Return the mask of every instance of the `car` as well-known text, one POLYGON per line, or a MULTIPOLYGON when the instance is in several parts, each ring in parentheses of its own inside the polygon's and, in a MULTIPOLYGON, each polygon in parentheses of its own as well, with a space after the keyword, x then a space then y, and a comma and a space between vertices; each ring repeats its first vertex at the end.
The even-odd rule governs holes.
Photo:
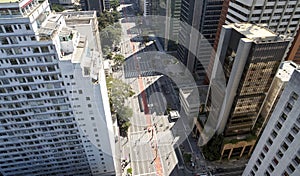
POLYGON ((170 110, 169 113, 168 118, 169 122, 173 122, 177 121, 180 117, 180 115, 178 111, 174 110, 170 110))

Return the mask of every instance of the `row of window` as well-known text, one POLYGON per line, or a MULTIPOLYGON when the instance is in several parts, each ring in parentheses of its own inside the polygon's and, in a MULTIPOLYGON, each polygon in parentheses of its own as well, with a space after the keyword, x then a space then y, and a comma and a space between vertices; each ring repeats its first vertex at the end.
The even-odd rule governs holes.
POLYGON ((27 41, 36 41, 36 37, 34 36, 11 36, 7 37, 0 37, 0 44, 4 45, 17 44, 20 42, 27 41))
POLYGON ((46 55, 48 56, 33 57, 19 58, 20 57, 16 58, 4 59, 0 59, 0 63, 3 64, 19 65, 23 65, 28 63, 30 62, 31 64, 36 63, 50 63, 54 61, 55 60, 57 60, 56 56, 52 55, 53 56, 49 55, 46 55))
POLYGON ((0 49, 1 53, 5 54, 9 56, 16 55, 21 55, 27 53, 25 52, 38 53, 49 53, 51 49, 52 51, 54 47, 51 45, 47 46, 43 46, 35 47, 32 46, 28 47, 16 47, 12 48, 0 49))
MULTIPOLYGON (((36 75, 36 72, 44 73, 53 72, 57 71, 59 68, 59 67, 56 63, 55 65, 43 66, 32 67, 32 66, 25 67, 19 68, 7 69, 6 68, 4 72, 2 72, 3 76, 7 74, 7 73, 12 74, 10 73, 18 75, 29 74, 33 72, 35 72, 36 75)), ((5 84, 9 84, 9 82, 5 82, 5 84)))
MULTIPOLYGON (((31 100, 32 99, 35 97, 45 98, 43 97, 47 95, 48 96, 47 99, 49 99, 49 100, 44 100, 48 102, 46 103, 52 103, 50 102, 52 101, 55 104, 59 103, 63 103, 60 98, 59 95, 65 95, 65 90, 64 92, 58 91, 60 92, 55 93, 55 91, 45 91, 47 92, 30 93, 24 94, 20 94, 20 93, 15 95, 5 96, 1 96, 0 99, 6 102, 11 101, 16 101, 20 99, 22 99, 23 102, 25 98, 26 99, 30 99, 30 102, 35 100, 31 100), (55 97, 58 101, 52 99, 55 97), (50 99, 52 100, 50 101, 50 99)), ((40 84, 36 86, 39 88, 44 87, 42 88, 52 89, 56 87, 49 84, 40 84)), ((68 100, 70 99, 66 98, 67 101, 70 101, 68 100)), ((0 92, 2 89, 3 88, 0 88, 0 92)))
POLYGON ((28 168, 15 168, 11 170, 6 170, 5 172, 7 176, 24 176, 24 174, 29 175, 36 175, 43 176, 56 175, 73 176, 91 175, 89 166, 88 165, 84 159, 77 159, 79 160, 70 161, 66 161, 58 163, 52 162, 54 163, 48 163, 47 165, 43 165, 35 164, 35 165, 28 168))
POLYGON ((20 29, 32 30, 31 29, 31 28, 29 24, 24 24, 12 25, 6 24, 8 25, 0 25, 0 33, 13 33, 20 29))
MULTIPOLYGON (((62 131, 52 131, 46 132, 40 129, 41 128, 37 128, 33 129, 34 128, 30 129, 17 129, 14 131, 0 132, 0 136, 12 137, 24 136, 28 135, 32 136, 34 134, 39 134, 44 136, 44 138, 49 138, 57 136, 58 136, 77 135, 79 133, 77 129, 65 129, 62 131)), ((22 146, 18 143, 15 143, 14 148, 18 148, 22 146)), ((2 146, 0 145, 0 147, 4 147, 2 146)))

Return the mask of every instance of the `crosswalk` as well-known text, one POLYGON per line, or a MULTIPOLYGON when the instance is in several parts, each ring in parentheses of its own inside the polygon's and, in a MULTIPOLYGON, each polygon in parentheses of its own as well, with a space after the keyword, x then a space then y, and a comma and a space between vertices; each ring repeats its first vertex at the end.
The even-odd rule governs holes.
POLYGON ((131 78, 138 77, 140 74, 142 77, 153 76, 160 74, 153 68, 152 69, 151 62, 149 61, 142 61, 131 59, 128 59, 124 65, 124 72, 125 78, 131 78))

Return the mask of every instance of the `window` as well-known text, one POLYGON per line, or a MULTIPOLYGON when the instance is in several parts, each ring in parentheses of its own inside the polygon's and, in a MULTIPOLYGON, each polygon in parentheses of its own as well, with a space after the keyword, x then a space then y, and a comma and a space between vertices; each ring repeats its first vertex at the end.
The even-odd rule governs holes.
POLYGON ((262 153, 260 153, 261 160, 262 159, 266 158, 264 157, 266 156, 262 153))
POLYGON ((289 143, 293 142, 294 138, 291 134, 288 134, 286 138, 288 142, 291 142, 289 143))
POLYGON ((270 172, 273 172, 274 171, 274 167, 271 165, 270 164, 268 168, 270 172))
POLYGON ((288 167, 288 168, 292 174, 295 170, 295 168, 291 163, 288 167))
POLYGON ((6 33, 13 33, 14 32, 12 27, 10 26, 12 25, 4 25, 4 30, 5 28, 6 33))
POLYGON ((280 117, 280 119, 283 123, 287 118, 287 115, 284 113, 282 113, 280 117))
POLYGON ((273 129, 271 135, 273 138, 273 139, 276 138, 277 134, 273 129))
POLYGON ((95 118, 93 117, 91 117, 91 120, 95 120, 95 118))
POLYGON ((282 128, 282 124, 279 122, 278 121, 276 125, 275 125, 278 130, 280 130, 282 128))
POLYGON ((49 52, 49 50, 48 46, 42 46, 41 49, 43 53, 45 53, 49 52))
POLYGON ((263 149, 265 153, 267 153, 269 149, 266 145, 265 145, 263 149))
POLYGON ((285 152, 289 147, 284 141, 283 143, 281 146, 281 147, 285 152))
POLYGON ((88 104, 88 107, 91 108, 93 106, 90 104, 88 104))
POLYGON ((34 47, 32 48, 33 52, 34 53, 40 53, 39 48, 38 47, 34 47))
POLYGON ((270 138, 268 138, 267 142, 269 146, 271 146, 273 142, 270 138))
POLYGON ((289 176, 289 175, 285 170, 282 175, 285 176, 289 176))
POLYGON ((294 164, 297 166, 299 166, 300 164, 300 160, 298 156, 295 156, 293 160, 294 164))
POLYGON ((273 160, 272 160, 275 166, 278 165, 278 161, 274 156, 273 160))
POLYGON ((299 131, 299 127, 295 124, 292 128, 292 132, 296 135, 299 131))
POLYGON ((253 167, 254 172, 255 171, 259 170, 258 169, 258 168, 255 164, 253 167))
POLYGON ((78 90, 78 93, 81 94, 84 92, 82 90, 78 90))
POLYGON ((26 30, 30 30, 31 29, 29 25, 30 24, 25 24, 25 26, 26 30))
POLYGON ((280 150, 275 154, 280 158, 284 157, 283 156, 283 154, 281 150, 280 150))
POLYGON ((285 109, 288 111, 286 112, 290 112, 292 110, 293 106, 289 103, 288 102, 285 109))
POLYGON ((9 44, 9 43, 6 37, 0 37, 1 44, 4 45, 9 44))
POLYGON ((89 101, 90 99, 90 97, 86 97, 86 100, 89 101))
POLYGON ((294 92, 292 92, 291 99, 293 99, 294 101, 298 101, 297 100, 299 96, 299 95, 294 92))

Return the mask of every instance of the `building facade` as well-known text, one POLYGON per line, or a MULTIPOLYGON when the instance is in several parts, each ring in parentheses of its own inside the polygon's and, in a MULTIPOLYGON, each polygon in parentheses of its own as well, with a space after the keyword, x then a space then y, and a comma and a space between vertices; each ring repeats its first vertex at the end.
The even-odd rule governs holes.
POLYGON ((109 11, 110 9, 110 1, 108 0, 80 0, 79 2, 81 6, 81 9, 85 11, 94 10, 97 12, 97 16, 98 15, 104 11, 109 11))
POLYGON ((180 44, 177 51, 179 58, 195 76, 203 82, 210 59, 211 52, 212 48, 215 38, 223 4, 223 0, 206 0, 202 1, 188 0, 183 0, 182 3, 181 18, 182 22, 187 23, 182 25, 184 26, 187 24, 189 25, 199 32, 194 34, 191 28, 181 27, 179 38, 179 42, 180 44))
POLYGON ((296 36, 295 37, 289 52, 287 56, 287 59, 285 60, 289 60, 294 62, 298 64, 300 64, 300 28, 299 28, 296 36))
POLYGON ((176 51, 177 48, 178 36, 180 28, 180 21, 181 5, 181 1, 183 0, 167 0, 166 3, 166 14, 165 35, 163 43, 164 50, 167 51, 176 51))
POLYGON ((211 88, 220 87, 220 92, 219 100, 212 102, 208 99, 206 104, 208 109, 212 107, 219 107, 219 111, 209 114, 208 118, 217 119, 217 134, 223 133, 225 140, 222 151, 222 157, 237 156, 241 156, 245 149, 243 146, 248 146, 246 155, 251 153, 251 149, 255 143, 251 134, 257 118, 260 109, 272 82, 280 63, 283 58, 290 39, 277 35, 268 29, 258 25, 253 25, 249 23, 236 23, 223 26, 220 38, 220 43, 217 52, 217 61, 214 66, 213 77, 217 83, 209 85, 211 88), (245 144, 237 143, 233 146, 231 140, 236 140, 247 141, 245 144))
POLYGON ((281 96, 274 110, 266 127, 263 132, 249 161, 242 175, 248 176, 261 175, 300 175, 300 132, 299 134, 300 126, 300 119, 299 115, 300 111, 299 106, 300 106, 300 102, 299 98, 300 92, 299 86, 300 82, 300 74, 299 70, 294 71, 281 96))
MULTIPOLYGON (((220 22, 219 26, 225 24, 235 23, 242 22, 248 22, 254 24, 263 24, 274 32, 280 34, 287 35, 294 38, 299 27, 300 21, 300 1, 294 0, 225 0, 224 3, 220 22), (225 15, 226 17, 224 21, 225 15)), ((212 54, 212 58, 210 61, 208 69, 208 76, 207 80, 210 79, 214 63, 215 53, 213 50, 212 54)), ((217 35, 217 39, 214 45, 215 45, 214 49, 216 50, 218 45, 218 40, 221 29, 220 27, 217 35)))
POLYGON ((96 14, 95 12, 78 12, 58 14, 51 14, 48 1, 23 0, 14 2, 6 1, 0 1, 0 61, 1 65, 0 70, 0 157, 0 173, 5 176, 32 175, 115 175, 114 152, 114 140, 112 123, 105 81, 105 76, 101 60, 99 35, 96 14))
POLYGON ((57 4, 61 5, 62 6, 66 9, 75 9, 79 10, 80 6, 79 0, 49 0, 50 5, 57 4))
POLYGON ((285 87, 294 71, 299 68, 299 65, 291 61, 284 61, 286 62, 282 62, 271 85, 268 93, 264 101, 261 109, 260 110, 259 115, 256 123, 259 125, 256 125, 257 137, 261 134, 262 129, 264 128, 273 112, 276 105, 285 87))

